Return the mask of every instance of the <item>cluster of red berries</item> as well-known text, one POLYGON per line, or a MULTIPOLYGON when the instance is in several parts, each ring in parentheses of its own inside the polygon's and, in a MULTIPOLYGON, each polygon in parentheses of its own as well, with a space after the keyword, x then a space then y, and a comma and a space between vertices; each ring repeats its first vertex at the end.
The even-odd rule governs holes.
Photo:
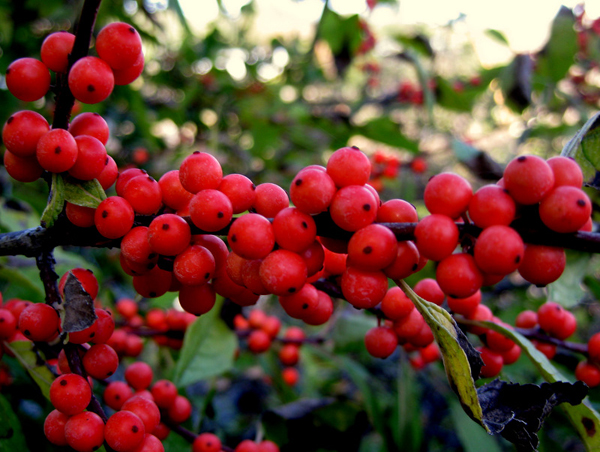
POLYGON ((254 308, 250 312, 247 318, 240 314, 234 316, 234 327, 238 334, 246 336, 247 346, 250 351, 256 354, 263 353, 270 349, 273 342, 276 340, 282 344, 278 351, 278 356, 280 363, 284 366, 281 373, 283 381, 290 386, 296 385, 300 376, 299 372, 296 366, 300 358, 300 348, 307 337, 301 328, 294 326, 288 327, 282 336, 278 336, 280 330, 281 324, 280 320, 275 316, 270 316, 260 309, 254 308))
POLYGON ((427 169, 427 162, 424 158, 419 156, 414 158, 408 162, 403 162, 396 154, 378 150, 370 157, 372 168, 371 177, 368 183, 372 186, 379 192, 383 191, 384 185, 383 179, 395 179, 401 176, 400 171, 403 166, 416 174, 423 174, 427 169))
MULTIPOLYGON (((129 84, 141 74, 144 64, 141 39, 136 29, 129 24, 116 22, 107 25, 99 32, 95 42, 99 57, 87 56, 79 59, 70 66, 69 57, 75 42, 75 35, 65 31, 51 34, 44 40, 41 49, 41 61, 30 57, 21 58, 11 63, 6 72, 6 83, 9 91, 19 99, 26 102, 35 101, 45 96, 50 87, 51 79, 50 70, 55 71, 57 77, 68 77, 68 86, 75 98, 83 103, 92 104, 105 100, 111 93, 115 84, 120 85, 129 84)), ((3 127, 2 138, 7 150, 4 155, 4 164, 8 173, 15 179, 22 182, 31 182, 37 180, 45 170, 54 173, 67 172, 76 179, 85 181, 98 179, 105 189, 113 183, 117 173, 116 163, 107 154, 105 146, 108 139, 108 126, 101 116, 91 113, 84 113, 76 117, 70 124, 68 130, 60 128, 51 128, 47 120, 36 111, 23 110, 12 114, 3 127)))

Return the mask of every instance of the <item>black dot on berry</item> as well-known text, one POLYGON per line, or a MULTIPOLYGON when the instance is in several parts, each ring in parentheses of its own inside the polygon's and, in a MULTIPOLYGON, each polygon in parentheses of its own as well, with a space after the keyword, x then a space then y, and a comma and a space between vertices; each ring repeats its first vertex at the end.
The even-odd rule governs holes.
POLYGON ((103 210, 101 215, 102 217, 103 218, 107 218, 109 214, 107 210, 103 210))
POLYGON ((65 386, 69 383, 64 379, 60 381, 60 385, 63 386, 65 386))
POLYGON ((115 397, 116 400, 120 400, 120 398, 121 398, 119 394, 116 394, 115 397))
POLYGON ((577 201, 577 205, 580 207, 585 207, 586 205, 585 200, 581 199, 578 199, 577 201))
POLYGON ((307 222, 303 221, 302 222, 301 224, 304 229, 308 229, 308 225, 307 222))
POLYGON ((135 34, 136 32, 135 28, 133 27, 129 27, 128 30, 130 33, 135 34))
POLYGON ((156 257, 157 254, 155 253, 151 253, 148 255, 148 259, 154 259, 152 258, 156 257))
POLYGON ((200 154, 200 151, 194 151, 193 154, 200 154))
POLYGON ((521 260, 521 256, 519 255, 517 255, 515 259, 515 263, 518 264, 521 260))
POLYGON ((7 76, 11 71, 11 69, 9 68, 7 68, 6 72, 7 76))
POLYGON ((14 120, 14 116, 12 116, 8 118, 7 123, 8 124, 9 124, 14 120))
POLYGON ((231 237, 231 241, 235 243, 237 240, 237 238, 235 234, 234 233, 231 237))
POLYGON ((138 426, 137 425, 133 425, 135 426, 132 426, 131 430, 133 433, 137 433, 139 430, 138 426))
POLYGON ((151 298, 156 297, 157 295, 157 293, 153 291, 152 290, 149 294, 151 298))
POLYGON ((256 186, 253 182, 251 185, 251 189, 254 191, 256 188, 256 186))
POLYGON ((31 334, 29 330, 26 330, 22 333, 26 336, 30 336, 31 334))
POLYGON ((89 92, 93 92, 95 91, 95 87, 91 84, 90 83, 87 87, 87 91, 89 92))
POLYGON ((224 213, 221 211, 220 210, 217 214, 218 219, 219 218, 223 218, 224 217, 224 213))
POLYGON ((89 337, 92 338, 96 335, 94 334, 96 333, 92 332, 89 337))
POLYGON ((297 186, 300 186, 302 183, 302 179, 298 179, 295 181, 295 185, 297 186))
POLYGON ((162 228, 164 230, 168 230, 170 227, 168 223, 163 223, 162 228))
POLYGON ((416 263, 412 266, 412 270, 413 272, 417 270, 418 266, 418 264, 416 263))
POLYGON ((156 264, 153 262, 147 264, 147 269, 150 270, 154 268, 156 264))
POLYGON ((363 206, 363 210, 368 211, 372 210, 371 209, 371 205, 369 204, 364 204, 363 206))
POLYGON ((4 323, 5 321, 5 319, 4 318, 0 318, 0 323, 4 323))
POLYGON ((524 162, 528 159, 527 158, 526 156, 521 156, 517 158, 517 161, 520 162, 524 162))
POLYGON ((354 145, 355 146, 351 146, 351 149, 360 150, 359 147, 354 145))
POLYGON ((307 309, 309 307, 308 303, 304 303, 302 306, 302 309, 307 309))
POLYGON ((54 151, 56 155, 57 154, 60 154, 62 150, 60 146, 57 146, 54 151))
POLYGON ((457 296, 452 294, 449 294, 449 297, 454 298, 461 298, 457 296))
POLYGON ((110 371, 107 373, 107 377, 109 377, 115 372, 110 371))
POLYGON ((108 155, 105 161, 105 166, 108 165, 109 161, 108 155))
POLYGON ((363 253, 366 254, 370 254, 373 250, 371 246, 367 246, 363 249, 363 253))
POLYGON ((210 277, 210 273, 208 272, 206 272, 204 277, 206 278, 204 279, 208 279, 210 277))
POLYGON ((290 293, 294 293, 296 292, 296 288, 292 287, 288 289, 289 294, 290 293))

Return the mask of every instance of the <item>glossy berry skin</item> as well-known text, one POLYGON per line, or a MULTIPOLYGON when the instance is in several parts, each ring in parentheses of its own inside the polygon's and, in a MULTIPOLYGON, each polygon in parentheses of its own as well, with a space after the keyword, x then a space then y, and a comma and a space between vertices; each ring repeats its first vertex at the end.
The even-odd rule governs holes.
POLYGON ((15 60, 11 63, 6 70, 6 75, 5 80, 9 91, 20 100, 27 102, 35 101, 46 95, 50 86, 51 79, 49 70, 42 62, 34 58, 26 57, 15 60))
POLYGON ((145 62, 143 53, 140 53, 134 63, 130 66, 126 68, 122 69, 113 69, 115 84, 120 86, 130 84, 139 77, 142 73, 144 68, 145 62))
POLYGON ((525 250, 525 246, 519 234, 513 229, 507 226, 501 225, 496 225, 485 228, 478 238, 474 248, 474 258, 480 270, 486 273, 506 275, 516 270, 519 266, 523 258, 525 250))
POLYGON ((4 125, 2 131, 2 140, 7 149, 15 155, 19 157, 30 157, 36 155, 37 141, 51 129, 46 119, 40 114, 36 112, 28 110, 23 110, 14 113, 10 116, 4 125))
POLYGON ((589 359, 594 362, 600 363, 600 333, 596 333, 590 337, 588 341, 588 351, 589 359))
POLYGON ((195 285, 207 283, 212 277, 215 271, 215 261, 213 256, 208 249, 199 245, 192 245, 187 248, 176 256, 173 271, 174 275, 182 284, 189 285, 195 285))
POLYGON ((321 170, 313 168, 300 171, 293 180, 290 186, 290 198, 296 208, 309 215, 321 213, 329 207, 336 192, 336 185, 330 176, 325 172, 321 170))
POLYGON ((575 370, 575 377, 579 380, 584 382, 587 386, 591 388, 600 385, 600 369, 597 364, 586 361, 580 361, 575 370))
POLYGON ((421 219, 415 228, 415 243, 421 256, 434 261, 440 261, 452 254, 458 243, 459 234, 457 226, 450 217, 438 214, 432 214, 421 219))
POLYGON ((482 359, 485 365, 481 368, 481 372, 480 374, 482 378, 491 378, 497 376, 500 372, 504 364, 503 360, 502 355, 498 353, 493 351, 486 347, 482 347, 480 350, 482 359))
POLYGON ((118 196, 111 196, 102 201, 96 209, 95 216, 95 225, 101 235, 109 239, 114 239, 122 237, 132 228, 135 216, 133 208, 126 199, 118 196))
POLYGON ((190 217, 195 226, 204 231, 211 232, 216 232, 226 227, 231 221, 233 213, 233 207, 231 202, 227 196, 221 191, 213 189, 206 189, 200 191, 194 195, 189 204, 190 217))
POLYGON ((518 314, 515 320, 515 326, 519 328, 527 328, 527 329, 536 327, 538 322, 537 321, 537 312, 530 310, 524 310, 518 314))
POLYGON ((157 181, 149 175, 142 175, 134 177, 125 184, 122 195, 129 202, 136 213, 144 215, 151 215, 157 212, 162 205, 162 191, 157 181))
POLYGON ((523 259, 518 269, 519 274, 527 281, 538 286, 543 286, 551 283, 558 279, 564 270, 566 263, 566 256, 564 250, 561 248, 539 245, 527 244, 525 250, 523 259))
POLYGON ((384 273, 380 271, 373 271, 363 270, 352 267, 348 267, 342 276, 341 283, 341 288, 345 299, 356 308, 363 309, 371 308, 377 305, 384 297, 387 292, 388 286, 388 280, 384 273))
POLYGON ((390 229, 378 224, 370 224, 359 230, 354 233, 348 244, 348 257, 353 266, 367 270, 380 270, 392 264, 397 257, 398 243, 395 236, 390 229))
POLYGON ((480 304, 482 295, 480 289, 472 295, 468 297, 464 298, 459 298, 447 297, 448 307, 454 312, 458 314, 462 315, 466 317, 470 317, 474 312, 479 304, 480 304))
POLYGON ((277 213, 284 208, 289 207, 289 199, 287 194, 284 189, 273 183, 264 183, 257 186, 255 190, 255 199, 252 208, 255 212, 267 218, 274 218, 277 213))
POLYGON ((78 374, 68 373, 59 376, 51 383, 49 394, 52 405, 59 411, 70 416, 80 413, 87 407, 91 400, 92 393, 88 381, 78 374))
POLYGON ((385 202, 379 207, 376 222, 409 222, 407 223, 418 222, 418 215, 414 206, 405 200, 399 199, 392 199, 385 202))
POLYGON ((64 290, 68 277, 70 273, 76 278, 82 286, 83 290, 93 299, 97 297, 99 290, 98 282, 92 270, 78 267, 65 272, 61 277, 58 284, 59 293, 64 297, 64 290))
POLYGON ((67 201, 65 204, 65 212, 69 221, 74 225, 80 227, 85 228, 94 226, 94 219, 95 209, 90 207, 80 206, 71 203, 67 201))
POLYGON ((117 452, 125 452, 135 448, 143 441, 145 433, 144 425, 140 418, 132 412, 126 411, 118 411, 108 418, 104 430, 104 434, 106 442, 109 446, 117 452))
POLYGON ((511 197, 518 203, 526 205, 531 205, 540 202, 550 191, 554 185, 554 175, 551 168, 544 159, 534 155, 526 155, 515 158, 509 163, 505 169, 503 178, 505 187, 508 191, 511 197))
POLYGON ((176 386, 172 382, 168 380, 163 379, 157 381, 153 384, 151 388, 151 392, 154 398, 156 405, 160 408, 166 408, 172 404, 176 396, 178 395, 176 386))
POLYGON ((333 301, 329 295, 322 291, 318 290, 318 304, 312 309, 304 313, 302 319, 306 324, 311 325, 321 325, 327 322, 331 317, 333 313, 334 309, 333 301))
POLYGON ((471 220, 480 228, 486 228, 493 225, 503 225, 507 226, 514 220, 516 212, 516 206, 515 202, 505 189, 497 185, 486 185, 477 190, 469 202, 468 213, 471 220))
POLYGON ((254 203, 256 197, 255 190, 256 188, 253 182, 247 177, 241 174, 230 174, 223 177, 219 185, 218 190, 227 196, 231 203, 233 214, 238 214, 246 211, 250 209, 254 203))
POLYGON ((65 438, 68 445, 75 450, 79 452, 91 452, 96 450, 102 446, 104 439, 104 423, 98 414, 87 411, 72 416, 65 424, 65 438))
POLYGON ((179 170, 180 181, 183 187, 188 191, 194 194, 202 190, 209 189, 218 189, 222 179, 223 174, 221 166, 217 159, 210 154, 197 151, 186 157, 181 164, 179 170))
POLYGON ((36 150, 36 156, 39 163, 45 170, 55 173, 60 173, 71 169, 74 165, 78 156, 78 148, 77 143, 72 135, 67 131, 63 129, 51 129, 38 140, 36 150))
POLYGON ((445 294, 441 289, 438 283, 435 279, 429 278, 424 278, 415 284, 413 289, 416 294, 428 301, 438 305, 442 304, 445 298, 445 294))
POLYGON ((192 410, 192 406, 189 400, 185 396, 177 395, 173 403, 167 410, 167 415, 169 419, 176 423, 181 423, 185 421, 190 417, 192 410))
POLYGON ((398 339, 394 331, 390 328, 383 326, 379 326, 370 329, 366 334, 364 340, 366 348, 369 354, 377 358, 386 358, 392 354, 396 349, 398 345, 398 339))
POLYGON ((48 341, 53 339, 58 335, 60 324, 60 319, 56 310, 49 305, 42 303, 32 303, 22 311, 18 319, 18 328, 26 337, 33 341, 48 341))
MULTIPOLYGON (((282 370, 282 379, 285 384, 289 386, 295 386, 298 382, 300 377, 298 369, 294 367, 287 367, 282 370)), ((260 446, 259 448, 256 450, 260 450, 260 446)))
POLYGON ((162 191, 163 198, 163 202, 166 206, 176 210, 186 207, 192 199, 193 194, 184 189, 179 178, 179 170, 172 170, 163 174, 158 181, 162 191))
POLYGON ((181 306, 187 312, 199 316, 210 311, 216 302, 216 295, 212 284, 208 283, 209 284, 191 285, 183 285, 179 292, 179 298, 181 306))
POLYGON ((152 432, 160 422, 160 412, 158 407, 155 402, 146 397, 139 395, 134 395, 124 403, 121 409, 123 411, 129 411, 137 415, 142 421, 147 432, 152 432))
POLYGON ((144 362, 139 361, 129 365, 125 371, 125 378, 129 385, 136 390, 142 390, 147 389, 151 385, 153 377, 153 373, 152 369, 148 364, 144 362))
POLYGON ((78 149, 77 158, 74 165, 68 170, 70 175, 77 179, 87 181, 97 178, 105 167, 107 163, 107 153, 105 147, 97 138, 86 135, 75 137, 78 149))
POLYGON ((396 320, 408 316, 415 307, 411 300, 405 294, 400 287, 394 286, 389 289, 381 302, 381 309, 387 319, 396 320))
POLYGON ((425 321, 417 309, 413 309, 409 314, 394 321, 393 328, 398 338, 399 342, 403 342, 410 341, 419 335, 425 324, 425 321))
POLYGON ((248 439, 240 442, 235 449, 234 452, 259 452, 258 445, 253 441, 248 439))
POLYGON ((356 147, 345 147, 337 150, 332 154, 327 163, 327 173, 334 182, 337 187, 343 187, 351 185, 363 185, 367 183, 369 179, 371 171, 371 164, 367 156, 356 147))
POLYGON ((590 217, 592 210, 591 202, 588 196, 579 188, 565 185, 554 188, 541 202, 539 208, 540 217, 546 226, 555 232, 564 233, 570 233, 575 232, 582 228, 590 217))
POLYGON ((127 260, 129 262, 140 264, 147 264, 151 261, 155 254, 149 243, 148 236, 149 228, 145 226, 138 226, 133 228, 125 235, 121 241, 121 253, 127 260))
POLYGON ((118 168, 116 163, 111 156, 107 156, 107 161, 104 169, 97 178, 98 181, 104 190, 106 190, 112 186, 116 181, 118 177, 118 168))
POLYGON ((129 399, 133 394, 132 390, 128 384, 122 381, 111 381, 107 386, 104 391, 103 397, 105 404, 114 410, 120 410, 125 401, 129 399))
POLYGON ((292 318, 301 319, 305 316, 305 313, 315 309, 318 305, 319 301, 319 297, 318 290, 311 284, 304 284, 300 290, 292 294, 287 294, 278 298, 280 304, 286 313, 292 318))
POLYGON ((97 113, 85 112, 78 115, 70 122, 68 131, 75 137, 83 135, 91 136, 99 140, 105 146, 109 138, 109 129, 108 125, 102 116, 97 113))
POLYGON ((41 59, 48 69, 58 73, 63 73, 67 71, 68 67, 68 55, 71 53, 75 39, 75 35, 66 31, 61 31, 52 33, 45 38, 42 44, 40 51, 41 59))
POLYGON ((270 348, 271 344, 271 338, 264 330, 256 329, 251 331, 249 336, 247 340, 248 348, 252 353, 259 354, 265 352, 270 348))
POLYGON ((266 218, 258 214, 246 214, 236 219, 232 224, 228 233, 228 241, 231 248, 236 254, 246 259, 261 259, 266 257, 271 251, 275 243, 275 237, 272 225, 266 218))
POLYGON ((553 172, 555 180, 554 187, 563 186, 572 186, 577 188, 581 188, 583 181, 583 175, 581 169, 574 159, 561 156, 556 156, 547 160, 548 165, 550 166, 553 172))
POLYGON ((36 181, 43 174, 44 170, 39 164, 35 156, 22 158, 17 156, 6 150, 4 153, 3 162, 7 173, 14 179, 20 182, 24 182, 24 183, 36 181))
POLYGON ((206 432, 202 433, 195 438, 192 444, 192 452, 221 452, 221 442, 219 438, 215 435, 211 433, 206 432))
POLYGON ((448 216, 453 219, 457 218, 467 209, 473 193, 470 183, 462 177, 454 173, 441 173, 432 177, 427 184, 424 193, 424 201, 426 206, 430 213, 441 214, 448 216))
POLYGON ((191 239, 191 232, 190 227, 186 221, 178 215, 172 214, 163 214, 154 218, 149 226, 148 234, 148 238, 151 248, 156 252, 163 255, 172 256, 179 254, 189 246, 191 239))
POLYGON ((134 27, 129 24, 122 22, 113 22, 103 27, 98 34, 96 40, 96 49, 100 58, 107 62, 112 69, 124 69, 134 64, 142 51, 142 43, 140 35, 134 27))
POLYGON ((97 379, 105 379, 113 375, 117 368, 119 363, 119 359, 117 354, 111 346, 104 344, 97 344, 88 349, 83 358, 82 362, 87 374, 97 379))
POLYGON ((279 211, 273 220, 272 224, 276 242, 280 247, 300 254, 315 242, 317 229, 314 219, 308 214, 303 212, 295 207, 289 207, 279 211))
POLYGON ((0 308, 0 339, 4 340, 8 339, 13 336, 16 331, 17 325, 17 319, 13 313, 9 309, 0 308))
POLYGON ((295 253, 284 249, 280 249, 272 252, 264 259, 260 266, 259 272, 261 281, 267 290, 276 295, 288 295, 299 291, 303 286, 307 277, 306 265, 302 257, 295 253))
POLYGON ((53 444, 59 446, 67 446, 67 441, 65 435, 65 425, 70 416, 66 415, 55 409, 49 413, 44 422, 44 433, 47 439, 53 444))
POLYGON ((368 189, 363 186, 355 185, 348 185, 337 191, 331 203, 329 211, 334 222, 343 229, 349 231, 356 231, 374 222, 377 216, 377 211, 378 205, 373 195, 368 189))
POLYGON ((471 296, 482 286, 483 280, 483 276, 476 264, 474 259, 471 255, 463 253, 454 254, 440 261, 436 270, 436 279, 440 287, 444 293, 455 298, 463 298, 471 296))
POLYGON ((87 104, 95 104, 104 101, 111 94, 114 87, 114 75, 109 65, 102 59, 92 56, 86 56, 76 61, 69 72, 68 79, 69 86, 75 98, 81 102, 87 104))
POLYGON ((575 332, 577 324, 575 318, 572 313, 566 310, 559 304, 555 302, 549 301, 538 307, 537 316, 539 327, 548 334, 561 340, 565 340, 575 332))

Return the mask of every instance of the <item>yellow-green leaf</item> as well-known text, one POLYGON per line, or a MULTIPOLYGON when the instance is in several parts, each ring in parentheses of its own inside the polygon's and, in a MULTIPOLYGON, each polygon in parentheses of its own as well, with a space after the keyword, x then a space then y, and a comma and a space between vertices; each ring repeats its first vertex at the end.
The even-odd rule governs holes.
POLYGON ((484 423, 482 410, 475 385, 474 376, 478 376, 481 365, 481 360, 452 317, 445 309, 420 297, 403 281, 396 282, 413 302, 431 329, 441 353, 448 380, 453 390, 457 394, 462 405, 467 414, 489 432, 489 428, 484 423))
POLYGON ((67 202, 81 206, 92 208, 95 208, 107 197, 100 183, 95 179, 88 181, 80 181, 69 176, 64 178, 64 197, 67 202))
POLYGON ((54 381, 54 376, 46 364, 45 361, 40 359, 34 349, 34 343, 29 341, 17 341, 9 343, 4 342, 4 346, 14 354, 17 359, 28 372, 32 378, 38 385, 43 395, 49 400, 49 392, 51 383, 54 381))

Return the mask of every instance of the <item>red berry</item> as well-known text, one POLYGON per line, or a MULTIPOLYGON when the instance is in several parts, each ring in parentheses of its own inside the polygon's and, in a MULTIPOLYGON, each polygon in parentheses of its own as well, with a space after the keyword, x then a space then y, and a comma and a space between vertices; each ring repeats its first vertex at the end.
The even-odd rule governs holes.
POLYGON ((37 59, 27 57, 15 60, 10 64, 6 70, 5 82, 9 91, 20 100, 27 102, 35 101, 45 96, 49 89, 51 80, 50 73, 46 65, 37 59))
POLYGON ((228 240, 230 248, 238 255, 247 259, 258 259, 265 258, 271 251, 275 243, 275 237, 272 225, 266 218, 261 215, 250 213, 237 218, 232 224, 228 233, 228 240))
POLYGON ((561 233, 570 233, 575 232, 582 228, 590 217, 592 210, 591 202, 588 196, 579 188, 566 185, 554 188, 541 202, 539 208, 540 217, 546 226, 555 231, 561 233))
POLYGON ((42 44, 40 51, 41 59, 48 69, 58 73, 63 73, 67 71, 69 62, 68 57, 72 50, 75 39, 75 35, 66 31, 61 31, 52 33, 45 38, 42 44))
POLYGON ((254 183, 247 177, 241 174, 229 174, 222 179, 219 185, 218 190, 225 194, 230 201, 233 209, 233 214, 238 214, 249 210, 254 204, 256 196, 254 183))
POLYGON ((91 112, 84 112, 73 118, 69 125, 69 132, 75 137, 83 135, 93 136, 99 140, 105 146, 109 137, 109 129, 108 125, 104 119, 100 114, 91 112))
POLYGON ((188 191, 194 194, 202 190, 209 189, 218 189, 222 179, 222 169, 220 163, 210 154, 203 152, 197 151, 185 158, 180 167, 179 172, 180 180, 183 187, 188 191))
POLYGON ((483 281, 483 276, 477 266, 474 259, 471 255, 464 253, 454 254, 442 260, 438 265, 436 272, 436 279, 440 287, 444 293, 455 298, 465 298, 472 295, 481 288, 483 281))
POLYGON ((134 64, 142 51, 142 43, 140 35, 134 27, 129 24, 121 22, 113 22, 103 27, 98 34, 95 43, 99 57, 105 61, 114 69, 124 69, 134 64))
POLYGON ((162 191, 163 201, 166 206, 176 210, 186 207, 192 199, 193 194, 184 189, 179 178, 179 170, 172 170, 165 173, 158 181, 162 191))
POLYGON ((137 361, 128 366, 126 370, 124 375, 126 380, 132 388, 136 390, 140 390, 147 389, 151 385, 153 377, 153 372, 151 367, 145 362, 137 361))
POLYGON ((371 328, 366 334, 364 340, 367 351, 373 356, 379 358, 386 358, 394 352, 398 345, 398 339, 394 331, 390 328, 383 326, 371 328))
POLYGON ((131 178, 124 186, 122 195, 131 205, 135 212, 144 215, 151 215, 157 212, 162 205, 162 191, 157 181, 149 175, 146 174, 131 178))
POLYGON ((17 156, 6 150, 4 153, 3 162, 7 173, 14 179, 20 182, 34 182, 43 174, 44 170, 40 165, 35 156, 22 158, 17 156))
POLYGON ((587 361, 580 361, 575 370, 575 377, 579 380, 584 382, 587 386, 592 387, 598 386, 600 383, 600 368, 594 363, 587 361))
POLYGON ((75 138, 78 149, 77 158, 74 165, 68 170, 70 175, 77 179, 85 181, 95 179, 99 176, 104 169, 107 163, 107 155, 105 147, 97 138, 87 135, 82 135, 75 138))
POLYGON ((163 379, 157 381, 153 384, 151 388, 151 392, 154 398, 156 405, 161 408, 168 408, 173 402, 178 393, 176 386, 172 382, 168 380, 163 379))
POLYGON ((436 261, 440 261, 452 254, 458 243, 459 234, 457 226, 450 217, 438 214, 432 214, 421 219, 415 228, 414 234, 415 236, 415 243, 421 256, 436 261))
POLYGON ((273 183, 264 183, 257 186, 255 190, 255 199, 252 207, 255 212, 267 218, 274 218, 279 211, 289 206, 289 199, 287 194, 284 189, 273 183))
POLYGON ((65 438, 68 445, 75 450, 79 452, 91 452, 96 450, 102 446, 104 441, 104 423, 98 414, 87 411, 72 416, 65 424, 65 438))
POLYGON ((205 189, 198 192, 194 195, 189 203, 190 217, 195 226, 204 231, 215 232, 225 228, 231 222, 233 211, 232 203, 228 197, 222 192, 215 189, 205 189))
POLYGON ((42 303, 33 303, 26 307, 21 313, 18 319, 18 328, 27 338, 33 341, 49 341, 55 338, 59 334, 60 319, 55 309, 49 305, 42 303))
POLYGON ((39 163, 45 170, 55 173, 60 173, 71 169, 74 165, 78 156, 78 146, 73 136, 67 131, 63 129, 52 129, 38 139, 36 150, 36 156, 39 163))
POLYGON ((143 53, 140 53, 135 61, 132 65, 127 67, 123 69, 113 69, 114 80, 115 84, 120 86, 130 84, 139 77, 142 73, 145 65, 145 61, 143 53))
POLYGON ((104 101, 111 94, 114 87, 114 75, 109 65, 102 59, 92 56, 86 56, 76 61, 69 72, 68 79, 69 86, 75 98, 83 103, 90 104, 95 104, 104 101))
POLYGON ((307 275, 306 265, 301 256, 291 251, 281 249, 272 252, 264 259, 260 266, 260 278, 265 288, 275 295, 288 295, 296 292, 300 290, 306 281, 307 275))
POLYGON ((332 201, 329 209, 331 217, 335 223, 343 229, 349 231, 356 231, 374 222, 377 216, 378 203, 372 193, 365 186, 353 185, 348 185, 337 191, 332 201))
POLYGON ((215 435, 211 433, 206 433, 199 434, 194 440, 192 446, 192 452, 220 452, 222 444, 219 438, 215 435))
POLYGON ((173 272, 175 276, 182 284, 189 285, 197 285, 207 283, 213 276, 215 269, 215 261, 213 256, 208 249, 199 245, 191 245, 175 257, 173 272))
POLYGON ((371 164, 367 156, 356 147, 345 147, 337 150, 332 154, 327 163, 327 173, 338 187, 344 187, 350 185, 363 185, 367 183, 369 179, 371 171, 371 164))
POLYGON ((516 206, 515 202, 505 189, 497 185, 486 185, 477 190, 471 199, 469 203, 468 211, 470 219, 480 228, 485 228, 494 225, 503 225, 507 226, 514 220, 516 211, 516 206))
POLYGON ((363 270, 353 267, 347 267, 341 279, 341 288, 345 299, 355 307, 365 309, 374 307, 383 299, 388 289, 388 279, 382 271, 375 271, 363 270))
POLYGON ((504 363, 502 355, 491 350, 486 347, 482 347, 480 350, 481 354, 480 356, 484 363, 480 374, 482 378, 489 378, 494 377, 498 375, 502 369, 504 363))
POLYGON ((512 160, 505 169, 503 178, 505 187, 513 199, 518 203, 528 205, 535 204, 542 200, 550 191, 554 185, 554 176, 551 167, 547 164, 545 160, 534 155, 527 155, 518 157, 512 160))
POLYGON ((148 432, 152 432, 160 422, 160 412, 158 407, 155 402, 146 397, 139 395, 135 395, 126 401, 121 408, 122 411, 128 411, 134 413, 140 418, 144 425, 145 430, 148 432))
POLYGON ((548 165, 550 166, 553 172, 555 180, 554 187, 563 186, 571 186, 579 188, 583 185, 583 175, 581 169, 574 159, 561 156, 556 156, 547 160, 548 165))
POLYGON ((381 308, 387 319, 396 320, 408 316, 415 307, 411 300, 406 295, 400 287, 394 286, 388 290, 381 303, 381 308))
POLYGON ((131 397, 133 393, 132 389, 130 388, 128 384, 122 381, 111 381, 106 387, 103 395, 104 401, 108 406, 114 410, 120 410, 125 401, 131 397))
POLYGON ((313 168, 309 168, 300 171, 293 180, 290 187, 290 197, 295 207, 306 214, 317 214, 327 210, 336 192, 336 185, 330 176, 325 172, 321 170, 313 168))
POLYGON ((181 306, 186 312, 199 316, 208 312, 211 310, 215 303, 216 299, 215 291, 211 283, 207 284, 193 285, 183 285, 179 292, 179 299, 181 306))
POLYGON ((482 272, 494 274, 500 274, 505 275, 513 272, 518 268, 523 258, 525 251, 525 246, 519 234, 513 229, 507 226, 501 225, 493 225, 483 230, 483 231, 477 239, 474 249, 474 257, 478 267, 482 272))
POLYGON ((472 196, 472 189, 470 183, 462 177, 453 173, 442 173, 432 177, 427 184, 424 193, 424 203, 431 214, 442 214, 454 219, 458 217, 467 210, 472 196))
POLYGON ((290 207, 280 210, 274 218, 272 224, 276 242, 280 247, 300 254, 315 242, 317 229, 315 222, 311 216, 295 207, 290 207))
POLYGON ((49 413, 44 422, 44 433, 47 439, 53 444, 59 446, 66 446, 67 442, 65 434, 65 426, 70 416, 66 415, 55 409, 49 413))
POLYGON ((354 233, 348 244, 348 258, 353 266, 367 270, 380 270, 394 263, 397 256, 398 243, 394 234, 387 227, 377 224, 371 224, 360 229, 354 233))
POLYGON ((168 213, 157 216, 153 219, 149 226, 148 234, 148 238, 151 248, 156 252, 163 255, 174 256, 186 249, 189 245, 191 240, 191 232, 190 227, 184 219, 177 215, 168 213))
POLYGON ((127 411, 118 411, 108 418, 104 430, 105 441, 108 445, 117 452, 124 452, 132 450, 141 444, 144 438, 145 432, 144 424, 138 416, 131 412, 127 411))
POLYGON ((65 212, 69 220, 73 225, 84 228, 90 227, 94 226, 95 222, 94 223, 95 208, 86 207, 73 204, 67 201, 65 205, 65 212))
POLYGON ((177 395, 172 405, 168 408, 167 413, 168 418, 172 421, 176 423, 182 423, 190 417, 192 409, 192 406, 189 400, 185 396, 177 395))
POLYGON ((418 222, 418 215, 414 206, 405 200, 399 199, 392 199, 385 202, 379 207, 377 215, 377 222, 388 222, 392 223, 396 222, 401 223, 407 222, 410 223, 414 222, 414 223, 418 222))
POLYGON ((96 209, 95 216, 95 225, 101 235, 109 239, 114 239, 122 237, 132 228, 135 216, 133 209, 127 200, 118 196, 111 196, 101 202, 96 209))
MULTIPOLYGON (((297 368, 293 367, 287 367, 282 370, 282 378, 285 384, 289 386, 294 386, 298 383, 299 377, 299 372, 297 368)), ((260 447, 256 450, 260 451, 260 447)))
POLYGON ((518 269, 519 274, 527 281, 538 286, 544 286, 558 279, 564 270, 566 263, 566 257, 564 249, 550 246, 527 244, 525 250, 524 256, 518 269))
POLYGON ((49 131, 50 127, 47 121, 43 116, 36 112, 28 110, 23 110, 13 113, 7 120, 3 127, 2 134, 2 140, 7 149, 16 156, 24 158, 36 155, 36 150, 39 139, 49 131))
POLYGON ((52 383, 50 387, 49 394, 51 403, 58 411, 71 416, 82 412, 90 403, 92 394, 89 382, 81 376, 73 373, 68 373, 58 376, 52 383))

